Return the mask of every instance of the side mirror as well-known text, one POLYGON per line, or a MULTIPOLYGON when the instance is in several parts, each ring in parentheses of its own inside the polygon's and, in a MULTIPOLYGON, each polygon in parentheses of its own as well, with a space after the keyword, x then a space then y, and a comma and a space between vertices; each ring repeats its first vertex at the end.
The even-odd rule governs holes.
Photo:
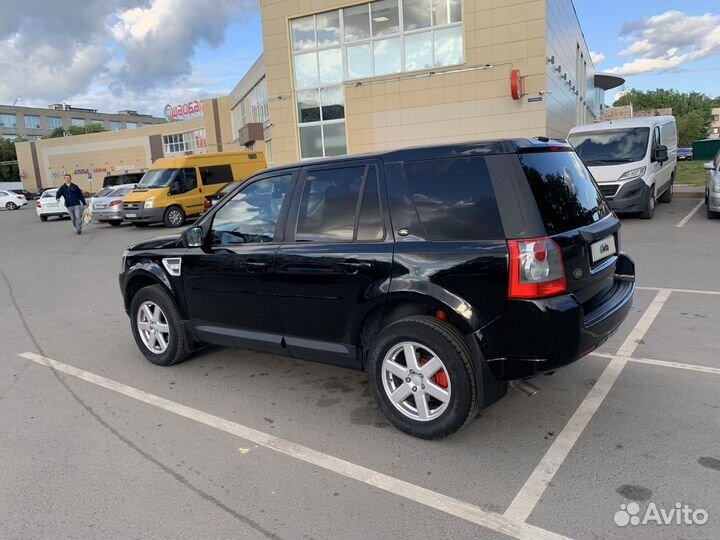
POLYGON ((704 169, 709 170, 714 170, 714 166, 713 162, 707 162, 705 163, 704 164, 704 169))
POLYGON ((204 242, 204 232, 202 227, 191 227, 184 231, 182 236, 182 240, 184 245, 189 248, 196 247, 202 247, 204 242))
POLYGON ((663 145, 659 145, 654 149, 653 156, 653 160, 662 163, 668 160, 668 151, 667 146, 663 145))

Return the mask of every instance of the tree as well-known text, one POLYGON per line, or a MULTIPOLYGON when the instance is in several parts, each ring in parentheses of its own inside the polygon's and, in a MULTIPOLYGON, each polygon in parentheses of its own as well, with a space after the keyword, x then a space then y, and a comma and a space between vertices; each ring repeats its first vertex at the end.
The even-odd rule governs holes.
POLYGON ((77 135, 102 132, 107 131, 102 123, 95 122, 84 126, 78 126, 72 125, 66 130, 62 127, 55 128, 47 138, 54 138, 77 135))
MULTIPOLYGON (((0 162, 15 161, 17 160, 17 156, 14 142, 1 138, 0 139, 0 162)), ((0 165, 0 182, 4 182, 11 181, 15 182, 20 181, 18 165, 0 165)))
POLYGON ((697 92, 684 93, 669 89, 659 89, 648 91, 632 90, 623 94, 615 101, 614 106, 632 105, 635 110, 671 108, 677 120, 679 143, 683 145, 691 145, 695 140, 707 138, 712 120, 712 104, 720 99, 712 100, 704 94, 697 92))

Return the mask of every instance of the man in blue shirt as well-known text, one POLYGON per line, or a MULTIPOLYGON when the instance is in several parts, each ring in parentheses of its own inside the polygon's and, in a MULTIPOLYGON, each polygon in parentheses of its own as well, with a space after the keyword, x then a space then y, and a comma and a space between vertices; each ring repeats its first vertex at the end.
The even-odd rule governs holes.
POLYGON ((72 178, 70 174, 65 174, 64 179, 65 183, 57 191, 56 196, 56 200, 60 200, 61 195, 64 199, 65 205, 70 216, 74 227, 78 235, 82 234, 83 221, 82 219, 83 207, 87 204, 82 192, 78 186, 72 182, 72 178))

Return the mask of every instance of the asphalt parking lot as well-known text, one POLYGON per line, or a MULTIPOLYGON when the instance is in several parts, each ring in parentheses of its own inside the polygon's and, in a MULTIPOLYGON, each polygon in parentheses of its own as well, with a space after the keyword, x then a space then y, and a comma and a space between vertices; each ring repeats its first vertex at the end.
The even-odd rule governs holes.
POLYGON ((720 537, 720 343, 717 330, 720 319, 720 222, 707 220, 702 208, 687 219, 699 199, 676 199, 671 205, 658 205, 655 220, 623 219, 622 248, 636 260, 639 286, 632 314, 620 330, 596 353, 556 373, 533 380, 542 390, 531 399, 513 390, 457 435, 435 443, 412 438, 390 427, 373 402, 363 373, 240 350, 210 349, 178 366, 163 369, 147 362, 134 344, 117 285, 120 255, 128 242, 169 233, 164 229, 90 225, 82 236, 75 236, 69 221, 41 223, 32 208, 0 213, 0 477, 0 539, 195 538, 363 539, 405 536, 435 538, 713 539, 720 537), (642 518, 651 504, 669 513, 678 503, 707 512, 704 524, 617 524, 628 509, 642 518))

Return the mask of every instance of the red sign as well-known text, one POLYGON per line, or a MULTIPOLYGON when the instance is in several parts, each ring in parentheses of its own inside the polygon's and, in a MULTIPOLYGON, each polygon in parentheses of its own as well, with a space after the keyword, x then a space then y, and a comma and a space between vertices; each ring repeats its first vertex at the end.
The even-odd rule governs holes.
POLYGON ((520 73, 519 69, 515 69, 511 71, 510 81, 511 85, 511 95, 513 100, 519 100, 523 97, 524 93, 524 80, 520 73))
POLYGON ((200 116, 203 114, 202 102, 196 100, 185 104, 175 105, 167 104, 164 109, 165 118, 169 121, 174 121, 183 120, 200 116))

